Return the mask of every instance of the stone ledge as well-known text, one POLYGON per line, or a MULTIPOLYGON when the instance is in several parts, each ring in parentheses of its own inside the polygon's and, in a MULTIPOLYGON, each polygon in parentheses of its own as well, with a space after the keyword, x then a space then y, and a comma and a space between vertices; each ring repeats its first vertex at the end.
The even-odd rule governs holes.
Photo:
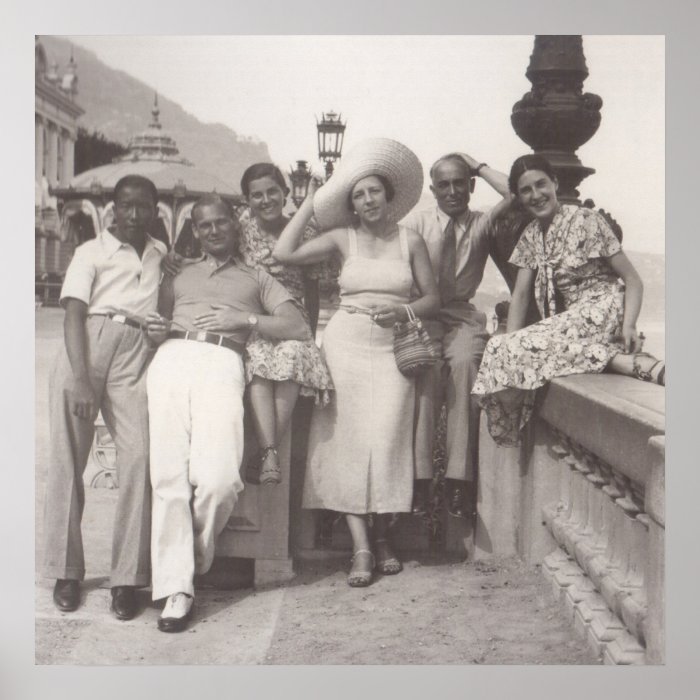
POLYGON ((649 443, 649 447, 654 459, 654 464, 646 482, 645 495, 645 510, 654 521, 662 527, 665 527, 665 436, 657 436, 650 439, 649 443))
POLYGON ((572 376, 553 380, 543 391, 538 416, 637 483, 644 484, 656 460, 648 445, 650 438, 665 434, 665 392, 663 387, 620 375, 602 374, 572 376))

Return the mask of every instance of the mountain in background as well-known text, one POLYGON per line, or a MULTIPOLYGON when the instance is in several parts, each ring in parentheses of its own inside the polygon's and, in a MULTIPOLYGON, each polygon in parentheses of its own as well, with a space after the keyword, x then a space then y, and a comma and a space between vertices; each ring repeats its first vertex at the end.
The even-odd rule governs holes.
MULTIPOLYGON (((72 49, 78 68, 78 102, 86 111, 79 123, 85 128, 102 132, 108 139, 127 144, 131 136, 144 130, 150 120, 156 86, 149 86, 125 73, 108 67, 97 58, 95 54, 62 38, 42 35, 41 40, 47 52, 49 61, 57 61, 60 72, 68 63, 72 49)), ((223 124, 204 124, 175 103, 159 95, 160 120, 164 128, 177 142, 181 154, 197 166, 218 176, 238 192, 242 171, 251 163, 270 160, 267 144, 240 135, 223 124)), ((643 309, 640 318, 640 327, 647 323, 663 330, 665 297, 665 255, 627 250, 645 285, 643 309)), ((495 303, 509 297, 506 285, 494 265, 489 261, 475 301, 476 305, 490 315, 495 303)), ((435 203, 430 192, 424 192, 415 208, 420 209, 435 203)))
MULTIPOLYGON (((79 123, 89 131, 97 130, 109 139, 126 145, 132 136, 145 130, 151 119, 151 111, 157 86, 149 86, 124 72, 108 67, 92 52, 59 37, 42 35, 41 41, 45 48, 50 62, 56 60, 60 72, 67 65, 72 50, 77 65, 78 85, 77 103, 86 111, 79 123)), ((241 175, 247 166, 255 162, 270 160, 267 144, 238 134, 223 124, 204 124, 172 100, 159 95, 160 120, 164 130, 176 140, 181 154, 196 166, 217 176, 230 185, 235 191, 239 191, 241 175)))

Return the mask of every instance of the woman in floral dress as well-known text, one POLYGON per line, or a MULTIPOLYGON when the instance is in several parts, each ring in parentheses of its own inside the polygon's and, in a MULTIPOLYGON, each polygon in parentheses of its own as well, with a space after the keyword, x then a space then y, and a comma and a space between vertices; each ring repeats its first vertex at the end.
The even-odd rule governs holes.
MULTIPOLYGON (((294 406, 299 395, 314 397, 317 404, 322 406, 328 403, 332 384, 330 374, 309 329, 309 341, 274 341, 253 332, 246 346, 245 369, 255 429, 262 450, 258 458, 247 467, 247 479, 254 483, 279 483, 280 473, 276 450, 278 441, 288 428, 294 406)), ((285 198, 289 191, 280 169, 270 163, 256 163, 245 170, 241 182, 241 190, 250 207, 239 216, 242 229, 240 252, 243 262, 250 267, 264 270, 276 278, 293 295, 308 324, 309 320, 303 301, 309 299, 317 305, 317 287, 318 267, 302 269, 296 266, 280 264, 272 255, 272 250, 288 220, 283 213, 285 198)), ((317 235, 313 228, 307 226, 305 240, 317 235)))
POLYGON ((551 164, 542 156, 526 155, 517 159, 512 167, 509 180, 510 190, 534 219, 523 232, 510 260, 519 270, 510 306, 506 334, 492 337, 487 345, 473 391, 487 415, 489 431, 498 445, 511 446, 519 444, 520 432, 531 416, 536 389, 555 377, 584 373, 599 373, 606 369, 664 384, 665 364, 641 351, 641 343, 635 326, 641 306, 643 289, 641 280, 605 219, 595 211, 574 205, 561 204, 557 198, 558 183, 551 164), (533 286, 537 305, 543 320, 524 328, 526 311, 533 286))

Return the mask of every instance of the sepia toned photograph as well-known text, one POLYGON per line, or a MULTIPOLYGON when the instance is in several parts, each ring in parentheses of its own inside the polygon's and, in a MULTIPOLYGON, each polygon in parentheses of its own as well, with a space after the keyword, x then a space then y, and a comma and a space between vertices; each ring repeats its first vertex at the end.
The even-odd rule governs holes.
POLYGON ((237 36, 35 35, 35 664, 42 666, 266 665, 657 666, 666 664, 665 481, 666 286, 665 269, 665 37, 637 34, 237 36))

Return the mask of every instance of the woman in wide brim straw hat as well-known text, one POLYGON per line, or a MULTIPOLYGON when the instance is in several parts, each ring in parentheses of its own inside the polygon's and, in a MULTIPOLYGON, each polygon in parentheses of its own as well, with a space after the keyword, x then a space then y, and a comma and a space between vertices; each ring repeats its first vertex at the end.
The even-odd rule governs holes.
POLYGON ((303 507, 344 512, 353 541, 353 560, 348 582, 351 586, 368 586, 375 566, 381 574, 396 574, 403 568, 387 540, 389 514, 411 511, 413 477, 413 455, 414 381, 398 372, 393 353, 393 323, 408 320, 407 304, 420 319, 438 312, 439 296, 423 238, 396 223, 412 209, 421 195, 423 180, 422 166, 412 150, 392 139, 376 138, 359 143, 345 157, 328 183, 319 188, 320 180, 313 178, 306 200, 279 238, 272 255, 281 262, 300 265, 316 263, 336 255, 343 261, 340 277, 341 304, 325 329, 322 349, 337 391, 328 409, 314 411, 311 424, 303 507), (301 243, 304 228, 313 215, 324 233, 316 239, 301 243), (367 515, 375 513, 373 538, 371 542, 367 515))

